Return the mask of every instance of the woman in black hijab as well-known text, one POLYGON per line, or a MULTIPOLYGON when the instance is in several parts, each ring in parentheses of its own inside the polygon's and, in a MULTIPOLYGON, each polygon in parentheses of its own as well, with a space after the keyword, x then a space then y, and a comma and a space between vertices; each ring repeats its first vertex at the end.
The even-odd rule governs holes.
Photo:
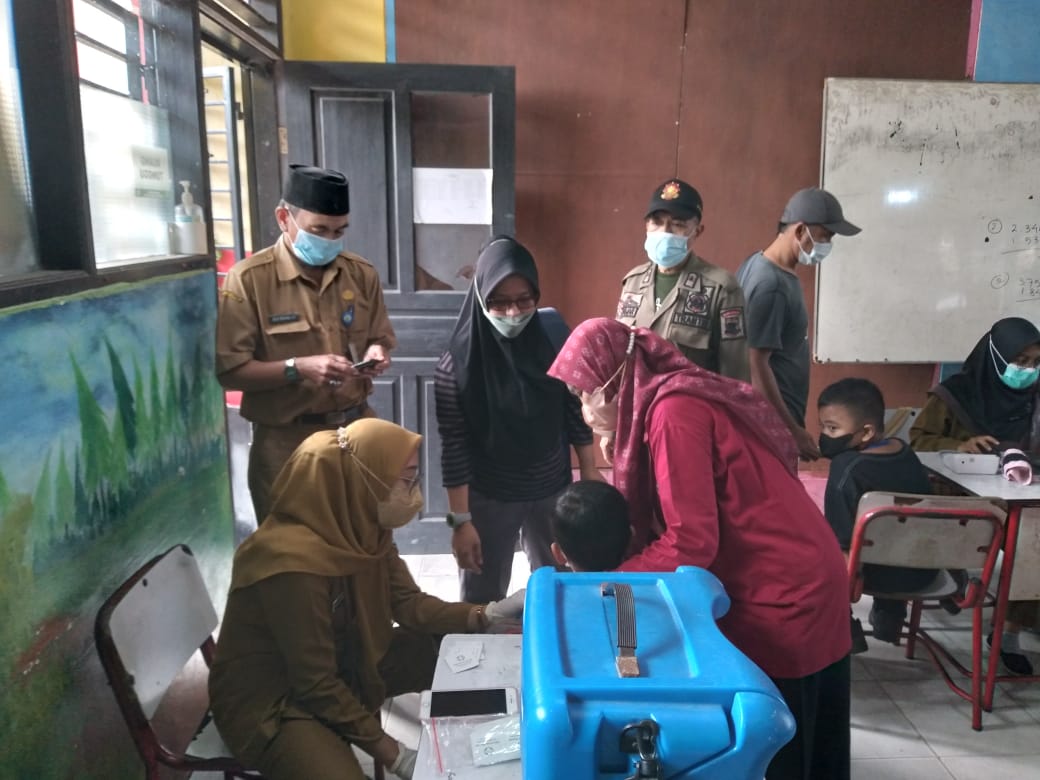
MULTIPOLYGON (((1040 373, 1040 330, 1027 319, 1013 317, 1000 320, 979 341, 966 360, 960 372, 932 389, 927 402, 911 428, 911 445, 918 451, 955 450, 974 453, 997 452, 1009 448, 1017 448, 1035 452, 1040 448, 1040 409, 1037 380, 1040 373)), ((1019 650, 1018 635, 1022 625, 1035 625, 1037 601, 1010 601, 999 653, 1004 665, 1011 674, 1032 675, 1032 662, 1019 650)))
POLYGON ((569 445, 574 447, 583 479, 602 479, 595 465, 591 431, 582 420, 579 401, 558 381, 545 374, 568 334, 556 311, 537 309, 540 293, 537 270, 531 253, 512 237, 494 237, 478 257, 473 284, 466 296, 449 345, 435 371, 435 398, 442 449, 442 476, 449 502, 448 524, 453 528, 452 547, 460 569, 461 598, 491 601, 503 598, 510 579, 514 546, 518 536, 532 568, 553 564, 548 516, 557 495, 571 480, 569 445))
POLYGON ((914 449, 923 451, 954 450, 973 453, 995 451, 1012 447, 1035 450, 1040 446, 1040 416, 1037 412, 1037 379, 1040 362, 1040 330, 1027 319, 1013 317, 1000 320, 979 341, 964 363, 960 372, 929 391, 929 399, 911 428, 911 443, 914 449))

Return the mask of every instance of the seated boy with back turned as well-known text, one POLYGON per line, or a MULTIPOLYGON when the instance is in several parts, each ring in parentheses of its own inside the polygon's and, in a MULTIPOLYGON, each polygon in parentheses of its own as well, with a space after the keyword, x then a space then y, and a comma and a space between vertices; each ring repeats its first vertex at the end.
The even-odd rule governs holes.
MULTIPOLYGON (((856 520, 858 503, 863 494, 874 491, 926 494, 932 493, 926 470, 907 444, 895 438, 884 438, 884 399, 878 387, 866 379, 846 378, 827 386, 818 397, 820 431, 819 446, 822 456, 831 460, 824 501, 824 513, 847 557, 856 520)), ((934 579, 936 572, 932 570, 864 564, 863 571, 865 589, 876 592, 909 592, 925 586, 934 579)), ((898 644, 906 613, 906 601, 874 597, 869 617, 876 639, 898 644)), ((858 620, 853 620, 854 643, 866 650, 858 620)))

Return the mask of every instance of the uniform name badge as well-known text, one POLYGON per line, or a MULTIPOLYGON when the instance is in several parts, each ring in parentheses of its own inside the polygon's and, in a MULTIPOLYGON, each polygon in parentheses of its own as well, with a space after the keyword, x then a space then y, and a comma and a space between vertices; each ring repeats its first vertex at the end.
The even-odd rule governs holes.
POLYGON ((342 298, 346 306, 341 315, 341 321, 344 326, 349 328, 354 321, 355 309, 354 301, 355 295, 352 290, 345 290, 342 294, 342 298))

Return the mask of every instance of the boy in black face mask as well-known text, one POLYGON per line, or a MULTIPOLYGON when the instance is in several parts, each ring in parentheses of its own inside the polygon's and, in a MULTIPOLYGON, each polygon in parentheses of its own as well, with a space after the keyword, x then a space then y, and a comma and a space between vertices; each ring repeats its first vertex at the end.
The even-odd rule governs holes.
MULTIPOLYGON (((884 399, 877 386, 865 379, 847 378, 830 385, 819 395, 818 406, 820 428, 819 447, 821 454, 832 461, 825 492, 824 513, 847 557, 857 516, 857 506, 863 494, 870 491, 928 494, 932 492, 926 470, 907 444, 895 438, 884 439, 884 399)), ((906 592, 925 586, 935 578, 936 571, 865 564, 863 573, 865 588, 872 591, 906 592)), ((876 639, 897 644, 906 616, 906 601, 874 597, 869 619, 876 639)), ((854 648, 866 649, 858 619, 853 621, 854 648)))

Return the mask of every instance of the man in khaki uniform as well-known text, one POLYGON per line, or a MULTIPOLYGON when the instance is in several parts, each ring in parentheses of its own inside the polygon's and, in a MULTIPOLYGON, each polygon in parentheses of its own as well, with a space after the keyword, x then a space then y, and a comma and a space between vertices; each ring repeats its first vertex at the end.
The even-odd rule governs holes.
POLYGON ((243 391, 241 415, 254 424, 247 478, 258 523, 269 515, 271 486, 285 462, 302 441, 319 430, 335 428, 376 413, 367 405, 373 379, 390 365, 389 351, 397 344, 384 303, 380 279, 369 262, 343 249, 343 237, 349 223, 349 192, 347 180, 340 172, 293 164, 283 199, 274 212, 283 234, 278 242, 234 266, 226 277, 219 299, 216 356, 217 378, 226 389, 243 391), (372 361, 368 367, 354 368, 355 362, 372 361))
POLYGON ((743 381, 750 381, 744 310, 744 294, 733 275, 697 256, 688 246, 705 230, 701 221, 703 205, 700 195, 690 184, 678 179, 669 179, 654 191, 645 217, 647 237, 644 245, 649 261, 632 269, 624 278, 616 318, 627 325, 645 327, 674 343, 688 359, 705 369, 743 381))

